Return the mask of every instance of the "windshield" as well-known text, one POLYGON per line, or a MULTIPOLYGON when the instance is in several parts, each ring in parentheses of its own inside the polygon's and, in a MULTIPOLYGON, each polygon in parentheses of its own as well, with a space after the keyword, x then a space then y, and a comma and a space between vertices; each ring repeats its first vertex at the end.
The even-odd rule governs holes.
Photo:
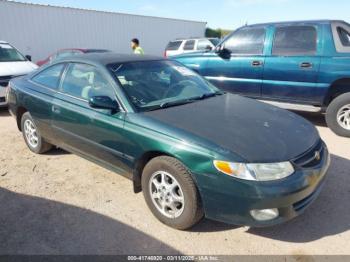
POLYGON ((128 97, 135 107, 140 111, 146 111, 193 102, 197 100, 202 99, 221 94, 217 88, 212 85, 193 71, 174 61, 169 61, 162 60, 156 61, 131 62, 127 63, 110 65, 109 68, 116 77, 128 97))
POLYGON ((26 58, 21 54, 14 48, 10 45, 5 43, 0 43, 0 62, 7 62, 22 61, 26 61, 26 58))

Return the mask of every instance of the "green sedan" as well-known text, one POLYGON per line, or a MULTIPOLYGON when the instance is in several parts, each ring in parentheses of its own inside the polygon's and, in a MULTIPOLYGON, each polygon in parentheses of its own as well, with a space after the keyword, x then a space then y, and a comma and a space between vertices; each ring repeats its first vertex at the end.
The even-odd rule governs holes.
POLYGON ((178 229, 188 229, 200 221, 203 217, 232 224, 254 226, 268 226, 284 222, 302 213, 319 196, 330 161, 327 148, 312 124, 293 113, 269 105, 236 95, 223 93, 196 73, 177 62, 150 56, 122 55, 107 53, 72 57, 57 61, 31 74, 11 81, 8 92, 9 109, 15 119, 29 149, 35 153, 45 153, 54 146, 61 148, 85 158, 128 178, 133 182, 135 193, 142 191, 147 204, 152 212, 161 222, 178 229))

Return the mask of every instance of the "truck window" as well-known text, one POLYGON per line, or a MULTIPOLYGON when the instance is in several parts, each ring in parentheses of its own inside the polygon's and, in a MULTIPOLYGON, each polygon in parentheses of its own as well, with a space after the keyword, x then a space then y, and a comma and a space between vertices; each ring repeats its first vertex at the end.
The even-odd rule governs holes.
POLYGON ((166 50, 171 51, 173 51, 178 50, 182 43, 182 41, 172 41, 170 42, 169 42, 166 48, 166 50))
POLYGON ((185 44, 183 49, 186 50, 194 50, 195 42, 195 40, 187 40, 185 44))
POLYGON ((197 50, 206 50, 208 46, 212 47, 212 45, 210 41, 206 39, 202 39, 198 40, 197 46, 197 50))
POLYGON ((278 56, 286 56, 309 55, 315 55, 317 50, 317 29, 313 26, 285 26, 276 28, 273 46, 272 54, 278 56))
POLYGON ((343 46, 349 47, 350 45, 350 33, 348 31, 341 27, 337 27, 337 31, 341 42, 343 46))
POLYGON ((225 41, 224 46, 225 48, 230 50, 234 54, 241 54, 258 55, 263 54, 264 44, 266 32, 265 28, 242 28, 237 31, 230 37, 225 41))

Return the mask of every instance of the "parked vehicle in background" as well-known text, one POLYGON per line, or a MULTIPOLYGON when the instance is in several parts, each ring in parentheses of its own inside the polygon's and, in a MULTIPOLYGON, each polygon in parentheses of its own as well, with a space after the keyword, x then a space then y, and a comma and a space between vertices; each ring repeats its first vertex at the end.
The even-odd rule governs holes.
POLYGON ((102 49, 92 49, 74 48, 69 48, 65 49, 62 49, 53 54, 50 55, 50 56, 43 60, 38 61, 36 65, 41 66, 45 64, 54 62, 56 59, 60 59, 65 57, 90 53, 100 53, 111 52, 110 50, 102 49))
POLYGON ((30 61, 32 57, 22 55, 19 51, 7 42, 3 41, 0 41, 0 107, 3 107, 7 106, 6 95, 7 87, 10 80, 11 79, 18 76, 24 75, 36 69, 38 67, 30 61))
POLYGON ((218 38, 194 38, 192 39, 179 39, 169 42, 165 50, 164 57, 168 57, 180 54, 193 52, 200 51, 208 51, 213 50, 220 41, 218 38))
POLYGON ((205 52, 181 55, 173 58, 200 73, 222 90, 264 100, 268 100, 312 106, 322 112, 326 112, 326 120, 329 127, 338 135, 350 137, 350 25, 343 21, 324 21, 289 22, 251 25, 243 27, 237 30, 224 39, 213 52, 205 52))
POLYGON ((318 196, 322 188, 330 162, 330 157, 327 147, 312 124, 296 114, 261 102, 220 91, 196 73, 177 62, 149 56, 106 54, 88 54, 58 61, 32 74, 10 82, 9 107, 29 149, 36 153, 44 153, 54 145, 84 157, 132 180, 135 192, 143 191, 146 202, 152 212, 160 221, 174 228, 186 229, 197 223, 203 216, 223 222, 251 226, 269 226, 287 221, 301 214, 318 196))

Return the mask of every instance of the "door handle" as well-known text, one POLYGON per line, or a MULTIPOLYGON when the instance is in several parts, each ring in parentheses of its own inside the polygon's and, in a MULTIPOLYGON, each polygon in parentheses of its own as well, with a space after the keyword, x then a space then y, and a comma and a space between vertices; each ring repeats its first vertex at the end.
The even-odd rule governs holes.
POLYGON ((263 65, 263 62, 261 61, 253 61, 251 65, 254 67, 258 67, 263 65))
POLYGON ((55 113, 59 114, 61 112, 59 107, 53 105, 52 108, 52 112, 55 113))
POLYGON ((313 64, 309 62, 304 62, 300 64, 300 68, 312 68, 313 66, 313 64))

